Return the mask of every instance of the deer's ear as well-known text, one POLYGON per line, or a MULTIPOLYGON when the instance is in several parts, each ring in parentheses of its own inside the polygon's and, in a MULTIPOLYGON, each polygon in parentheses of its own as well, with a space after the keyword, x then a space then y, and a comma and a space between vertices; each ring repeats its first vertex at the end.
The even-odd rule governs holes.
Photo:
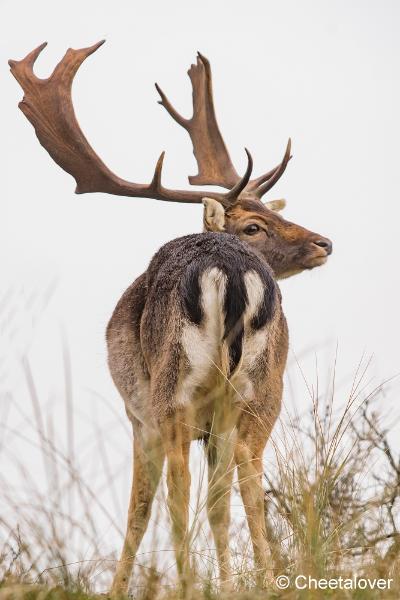
POLYGON ((224 231, 225 221, 225 212, 224 208, 221 203, 216 200, 211 198, 206 197, 202 199, 204 207, 204 218, 203 216, 204 230, 207 231, 220 232, 224 231))
POLYGON ((286 205, 286 201, 284 199, 280 199, 278 200, 274 200, 266 202, 264 204, 267 208, 273 211, 278 212, 284 209, 286 205))

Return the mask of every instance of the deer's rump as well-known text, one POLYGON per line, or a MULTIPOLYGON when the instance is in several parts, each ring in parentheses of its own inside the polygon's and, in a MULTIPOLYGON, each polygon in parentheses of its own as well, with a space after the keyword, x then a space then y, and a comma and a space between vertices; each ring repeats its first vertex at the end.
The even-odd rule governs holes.
MULTIPOLYGON (((187 380, 197 385, 202 385, 209 375, 210 370, 220 370, 225 377, 231 378, 245 358, 246 348, 254 355, 254 342, 250 350, 250 342, 258 332, 263 332, 272 319, 279 304, 278 291, 270 269, 247 245, 234 236, 220 233, 202 233, 176 239, 162 247, 153 259, 147 272, 147 292, 146 305, 142 316, 141 337, 144 352, 151 364, 150 371, 158 371, 161 363, 163 374, 174 363, 174 372, 182 374, 186 362, 187 380)), ((182 395, 187 396, 191 393, 187 390, 182 395)))

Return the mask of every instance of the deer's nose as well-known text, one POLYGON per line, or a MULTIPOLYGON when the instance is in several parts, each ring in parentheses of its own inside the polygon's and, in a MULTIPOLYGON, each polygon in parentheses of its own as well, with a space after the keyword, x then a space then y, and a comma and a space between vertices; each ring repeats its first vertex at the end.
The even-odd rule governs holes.
POLYGON ((332 242, 327 238, 319 238, 315 240, 314 239, 313 243, 318 246, 325 249, 325 250, 328 256, 332 253, 332 242))

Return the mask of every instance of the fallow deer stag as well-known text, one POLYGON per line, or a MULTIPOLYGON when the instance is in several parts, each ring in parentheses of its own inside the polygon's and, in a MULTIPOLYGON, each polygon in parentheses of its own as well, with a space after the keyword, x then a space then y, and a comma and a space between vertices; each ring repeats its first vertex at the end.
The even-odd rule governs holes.
POLYGON ((259 581, 270 581, 272 566, 263 513, 262 460, 264 448, 280 410, 283 373, 287 357, 288 333, 276 280, 324 264, 333 247, 329 240, 283 219, 277 212, 285 205, 281 199, 263 204, 260 198, 280 179, 290 158, 290 140, 280 165, 252 180, 252 158, 247 151, 248 165, 243 178, 235 170, 217 124, 213 102, 210 63, 201 53, 189 71, 193 92, 193 116, 187 120, 178 113, 157 85, 163 107, 190 135, 199 173, 189 179, 191 184, 224 186, 225 193, 165 189, 160 180, 164 153, 158 161, 150 184, 130 183, 113 174, 91 148, 78 125, 71 100, 71 83, 80 64, 103 43, 79 51, 69 49, 48 80, 35 77, 32 67, 44 44, 20 61, 10 61, 11 70, 26 94, 19 106, 35 128, 39 140, 55 161, 77 180, 77 193, 99 192, 177 202, 204 203, 204 233, 186 236, 164 245, 153 258, 148 269, 123 293, 107 328, 110 373, 123 399, 133 430, 134 455, 132 488, 125 541, 112 588, 115 595, 127 592, 134 559, 148 523, 152 503, 166 456, 168 499, 178 569, 183 582, 187 581, 189 566, 188 511, 190 482, 189 451, 192 439, 204 439, 208 464, 209 489, 207 507, 222 580, 228 586, 231 578, 228 534, 232 477, 235 464, 248 521, 259 581))

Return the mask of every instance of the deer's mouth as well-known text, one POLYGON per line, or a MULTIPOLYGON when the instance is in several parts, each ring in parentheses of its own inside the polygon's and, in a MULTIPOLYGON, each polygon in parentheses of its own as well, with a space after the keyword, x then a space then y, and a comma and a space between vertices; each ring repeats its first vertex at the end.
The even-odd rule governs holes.
POLYGON ((301 263, 304 269, 312 269, 316 267, 324 265, 327 262, 330 252, 328 252, 322 248, 317 248, 311 249, 302 257, 301 263))
POLYGON ((324 256, 316 257, 312 260, 314 260, 314 264, 315 266, 319 266, 324 264, 326 263, 328 259, 328 255, 326 255, 324 256))
POLYGON ((311 269, 320 266, 324 265, 327 262, 328 258, 328 254, 324 253, 316 256, 315 255, 308 258, 305 262, 305 266, 307 269, 311 269))

